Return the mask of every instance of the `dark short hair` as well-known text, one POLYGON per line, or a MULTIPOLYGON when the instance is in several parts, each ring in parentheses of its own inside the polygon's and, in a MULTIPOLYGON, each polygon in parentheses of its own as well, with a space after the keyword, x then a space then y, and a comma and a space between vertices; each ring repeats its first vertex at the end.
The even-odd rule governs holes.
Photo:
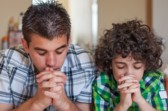
POLYGON ((132 20, 122 23, 120 23, 112 24, 112 28, 110 29, 105 30, 104 36, 101 37, 95 52, 95 60, 97 67, 102 68, 100 69, 104 71, 108 74, 110 74, 113 72, 110 68, 112 64, 112 60, 116 55, 120 55, 124 58, 128 57, 131 53, 131 56, 136 60, 138 60, 143 61, 146 67, 146 71, 155 70, 161 67, 162 63, 161 56, 163 49, 163 44, 161 38, 156 37, 148 25, 142 24, 142 21, 135 19, 136 20, 132 20))
POLYGON ((40 2, 36 5, 32 5, 28 8, 23 17, 22 25, 23 35, 25 40, 29 43, 31 40, 31 34, 37 34, 47 39, 51 40, 55 37, 58 37, 62 35, 66 35, 68 40, 68 37, 69 39, 71 29, 71 25, 70 18, 67 12, 63 6, 54 0, 46 2, 40 2))

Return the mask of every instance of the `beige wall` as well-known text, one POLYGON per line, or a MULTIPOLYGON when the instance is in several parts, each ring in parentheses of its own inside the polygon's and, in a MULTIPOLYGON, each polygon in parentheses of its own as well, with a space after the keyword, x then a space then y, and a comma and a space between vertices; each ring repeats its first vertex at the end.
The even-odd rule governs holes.
MULTIPOLYGON (((148 8, 148 1, 152 1, 150 0, 98 0, 98 36, 97 38, 101 36, 102 34, 104 29, 111 27, 111 23, 120 22, 124 20, 136 18, 143 20, 146 24, 147 22, 149 25, 151 20, 148 8)), ((92 4, 92 0, 57 0, 61 3, 63 3, 63 5, 68 11, 70 15, 72 22, 72 42, 74 43, 78 43, 83 45, 87 45, 91 46, 93 42, 92 41, 92 12, 91 8, 92 4)), ((17 18, 18 20, 19 13, 23 11, 24 12, 31 3, 31 0, 3 0, 0 5, 0 38, 4 35, 6 35, 7 29, 8 21, 11 16, 14 16, 16 20, 17 18)))
POLYGON ((8 24, 8 22, 9 18, 13 16, 15 20, 16 21, 17 21, 19 16, 20 12, 25 12, 25 11, 30 4, 32 3, 31 0, 1 0, 0 5, 0 39, 3 36, 7 34, 8 24))
POLYGON ((69 4, 68 0, 58 0, 59 2, 59 3, 63 4, 63 5, 68 12, 69 10, 69 4))
POLYGON ((156 34, 161 37, 163 38, 163 40, 165 47, 162 57, 163 61, 163 63, 167 63, 168 65, 168 21, 167 23, 168 19, 168 13, 167 15, 168 7, 168 0, 163 0, 157 1, 159 0, 153 0, 153 15, 152 13, 153 17, 153 28, 156 34))
POLYGON ((148 9, 150 8, 148 3, 149 3, 150 0, 98 0, 99 8, 98 19, 99 23, 98 30, 98 34, 99 36, 102 35, 104 29, 109 28, 110 28, 112 23, 121 22, 132 19, 137 18, 141 20, 146 23, 147 23, 147 21, 150 26, 150 21, 148 19, 150 18, 150 14, 147 13, 151 10, 148 9))
POLYGON ((72 23, 72 28, 71 33, 72 43, 75 43, 80 45, 84 48, 90 48, 92 43, 92 20, 91 15, 92 17, 91 6, 92 4, 91 0, 69 0, 69 12, 72 23))

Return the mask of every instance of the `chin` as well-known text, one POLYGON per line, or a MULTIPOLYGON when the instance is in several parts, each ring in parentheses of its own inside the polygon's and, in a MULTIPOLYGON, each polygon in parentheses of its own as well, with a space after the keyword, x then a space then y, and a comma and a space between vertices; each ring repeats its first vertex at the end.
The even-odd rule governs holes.
POLYGON ((60 71, 62 69, 60 68, 53 68, 54 71, 60 71))
POLYGON ((48 68, 50 68, 52 70, 56 71, 60 71, 62 69, 57 67, 56 68, 50 67, 46 67, 46 68, 43 68, 42 72, 43 71, 47 70, 45 69, 48 68))

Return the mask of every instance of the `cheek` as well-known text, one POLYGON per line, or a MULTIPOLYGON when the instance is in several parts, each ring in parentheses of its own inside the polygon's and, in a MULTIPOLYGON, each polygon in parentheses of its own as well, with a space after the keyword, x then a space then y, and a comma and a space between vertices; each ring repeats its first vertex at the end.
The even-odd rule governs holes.
POLYGON ((116 81, 117 81, 121 78, 122 74, 123 76, 125 72, 124 71, 120 69, 115 69, 114 67, 113 71, 113 75, 116 81))
POLYGON ((57 67, 58 66, 62 66, 63 62, 64 63, 66 56, 66 54, 61 54, 63 55, 57 55, 56 60, 57 67))
POLYGON ((136 75, 137 79, 140 81, 142 79, 144 72, 145 71, 141 71, 137 74, 139 75, 136 75))
MULTIPOLYGON (((54 60, 53 62, 55 67, 56 68, 61 68, 64 62, 66 57, 66 53, 61 53, 63 54, 55 54, 54 57, 53 61, 54 60)), ((47 56, 46 59, 48 58, 47 56)))
POLYGON ((37 55, 38 54, 31 54, 30 56, 34 65, 39 69, 40 68, 45 67, 45 57, 37 55))

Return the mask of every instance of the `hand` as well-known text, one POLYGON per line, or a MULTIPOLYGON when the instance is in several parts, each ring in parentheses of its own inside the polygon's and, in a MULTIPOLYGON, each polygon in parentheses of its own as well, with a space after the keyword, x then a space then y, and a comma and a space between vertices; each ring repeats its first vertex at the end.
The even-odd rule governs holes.
POLYGON ((46 96, 52 98, 52 102, 54 106, 58 109, 60 109, 67 108, 65 107, 67 103, 69 100, 66 95, 64 89, 64 85, 66 82, 66 78, 65 74, 62 73, 58 71, 54 71, 54 70, 50 68, 51 69, 45 69, 51 73, 46 75, 44 74, 40 74, 39 77, 39 82, 46 81, 46 80, 49 82, 45 82, 42 86, 47 89, 49 89, 44 91, 46 92, 44 92, 46 96))
POLYGON ((136 103, 142 98, 140 90, 140 86, 139 82, 136 77, 135 75, 128 75, 123 77, 118 81, 123 82, 124 80, 125 83, 121 85, 120 84, 120 88, 123 88, 121 89, 126 88, 126 90, 122 90, 124 93, 131 94, 132 101, 136 102, 136 103))
POLYGON ((39 75, 47 75, 50 73, 46 71, 42 72, 41 73, 37 75, 38 89, 36 95, 34 97, 35 99, 34 100, 38 101, 36 102, 39 106, 41 110, 41 108, 44 109, 51 105, 52 103, 52 99, 51 98, 46 96, 45 93, 46 89, 47 91, 48 89, 44 87, 43 88, 44 84, 48 84, 48 83, 47 79, 45 79, 41 82, 42 81, 38 81, 41 79, 39 75))
POLYGON ((128 84, 129 83, 125 83, 127 82, 121 79, 123 79, 123 75, 119 81, 118 89, 120 90, 120 101, 119 105, 121 105, 121 106, 124 110, 128 110, 128 109, 132 104, 132 102, 131 93, 125 93, 125 91, 126 91, 128 87, 127 88, 128 84))
POLYGON ((46 92, 46 95, 52 98, 53 98, 53 103, 54 107, 58 109, 59 110, 63 110, 65 108, 66 110, 66 107, 69 101, 68 97, 66 95, 64 86, 66 82, 66 78, 65 74, 62 73, 57 71, 54 71, 53 73, 54 77, 51 79, 50 80, 51 82, 55 82, 56 84, 56 86, 51 88, 49 92, 46 92))

